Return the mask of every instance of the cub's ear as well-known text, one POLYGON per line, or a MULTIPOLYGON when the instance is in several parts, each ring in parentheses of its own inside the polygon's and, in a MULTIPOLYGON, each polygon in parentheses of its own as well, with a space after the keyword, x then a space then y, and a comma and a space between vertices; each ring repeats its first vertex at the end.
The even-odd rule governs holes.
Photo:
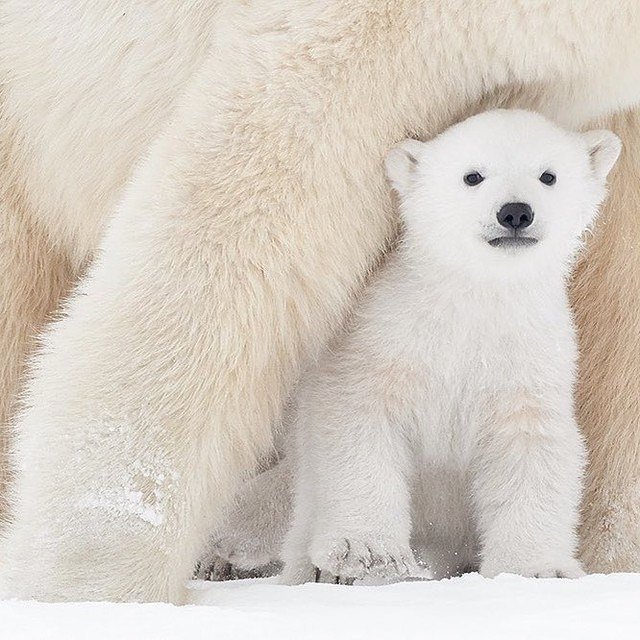
POLYGON ((620 138, 611 131, 602 129, 589 131, 583 134, 587 142, 594 174, 600 180, 604 181, 614 165, 619 156, 622 146, 620 138))
POLYGON ((391 150, 386 157, 385 164, 387 176, 393 188, 400 194, 404 193, 409 186, 413 174, 417 166, 420 154, 426 143, 421 142, 413 139, 407 139, 391 150))

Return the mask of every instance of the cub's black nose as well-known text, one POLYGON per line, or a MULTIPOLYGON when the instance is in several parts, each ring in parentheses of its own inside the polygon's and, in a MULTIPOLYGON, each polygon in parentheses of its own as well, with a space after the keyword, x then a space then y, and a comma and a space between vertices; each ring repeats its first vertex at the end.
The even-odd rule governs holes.
POLYGON ((519 202, 513 202, 503 205, 497 214, 497 219, 500 225, 508 229, 518 230, 523 229, 532 224, 534 218, 534 214, 531 208, 528 204, 519 202))

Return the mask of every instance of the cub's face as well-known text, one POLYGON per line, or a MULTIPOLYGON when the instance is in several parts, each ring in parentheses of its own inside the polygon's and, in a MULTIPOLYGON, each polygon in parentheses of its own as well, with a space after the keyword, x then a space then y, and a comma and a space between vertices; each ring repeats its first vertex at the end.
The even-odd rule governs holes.
POLYGON ((389 178, 399 196, 407 235, 433 259, 448 266, 480 273, 484 270, 520 274, 529 269, 556 264, 566 267, 571 264, 583 233, 594 220, 598 206, 604 197, 606 178, 620 152, 620 140, 610 131, 594 131, 583 134, 563 130, 537 114, 516 110, 495 110, 475 116, 451 128, 430 142, 408 140, 389 154, 386 165, 389 178))

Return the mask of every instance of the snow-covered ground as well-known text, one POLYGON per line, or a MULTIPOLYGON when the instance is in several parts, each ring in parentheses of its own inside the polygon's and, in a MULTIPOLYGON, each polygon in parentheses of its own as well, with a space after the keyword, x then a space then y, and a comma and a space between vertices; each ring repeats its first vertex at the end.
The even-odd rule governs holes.
POLYGON ((437 582, 416 582, 373 587, 312 584, 296 587, 279 586, 264 580, 248 580, 222 583, 194 583, 194 606, 176 607, 161 604, 145 605, 100 603, 56 604, 10 601, 0 602, 0 639, 5 640, 166 640, 170 639, 297 640, 362 640, 394 639, 405 640, 434 638, 475 640, 580 639, 614 638, 618 640, 640 638, 640 574, 620 574, 608 576, 593 575, 579 580, 540 580, 506 576, 487 581, 476 575, 437 582))

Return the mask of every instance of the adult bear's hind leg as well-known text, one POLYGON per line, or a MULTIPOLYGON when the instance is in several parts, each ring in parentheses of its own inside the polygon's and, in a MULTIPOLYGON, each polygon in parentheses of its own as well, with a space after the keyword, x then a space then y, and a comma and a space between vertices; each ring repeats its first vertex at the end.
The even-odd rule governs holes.
POLYGON ((640 209, 640 110, 614 116, 606 125, 616 131, 623 140, 622 156, 611 178, 608 200, 598 222, 596 232, 589 240, 587 253, 575 277, 572 293, 578 327, 581 356, 577 404, 579 422, 589 445, 589 461, 581 531, 581 555, 587 569, 593 572, 640 571, 640 209))
POLYGON ((275 571, 281 560, 282 545, 287 531, 290 525, 295 466, 290 454, 274 466, 246 482, 234 498, 233 506, 226 515, 221 526, 212 533, 206 554, 201 560, 199 575, 201 578, 221 563, 230 564, 235 569, 246 571, 265 569, 275 571))

